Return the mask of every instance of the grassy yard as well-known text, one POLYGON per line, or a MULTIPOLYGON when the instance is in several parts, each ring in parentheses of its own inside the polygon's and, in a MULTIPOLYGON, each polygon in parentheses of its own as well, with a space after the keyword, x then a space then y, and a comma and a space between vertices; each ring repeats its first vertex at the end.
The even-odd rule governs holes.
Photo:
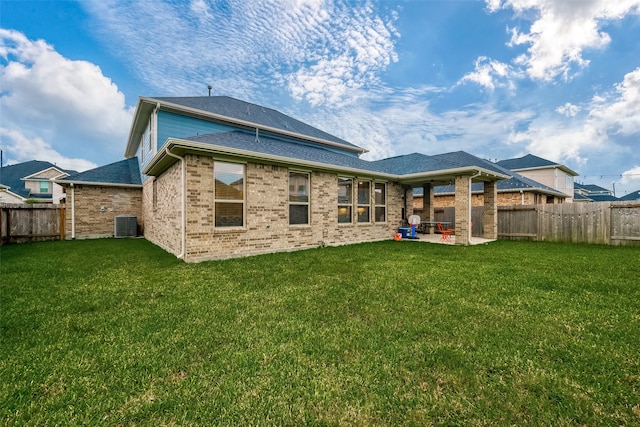
POLYGON ((640 248, 513 242, 497 242, 484 246, 459 247, 391 241, 187 265, 144 240, 102 240, 14 245, 0 248, 0 425, 103 425, 108 426, 153 425, 380 425, 640 425, 640 248))

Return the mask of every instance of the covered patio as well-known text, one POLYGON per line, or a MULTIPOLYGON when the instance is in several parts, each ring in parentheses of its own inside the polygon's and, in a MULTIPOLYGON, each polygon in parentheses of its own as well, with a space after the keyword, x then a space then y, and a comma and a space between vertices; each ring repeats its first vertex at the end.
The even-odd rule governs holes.
MULTIPOLYGON (((497 239, 497 180, 510 178, 491 162, 483 160, 463 152, 456 152, 438 156, 429 156, 427 165, 425 157, 415 157, 415 168, 421 172, 408 173, 403 176, 402 183, 406 186, 405 199, 405 219, 414 214, 413 201, 413 188, 423 188, 423 208, 419 214, 422 221, 435 221, 434 188, 441 185, 455 185, 455 223, 448 228, 455 228, 455 235, 451 235, 451 241, 446 244, 467 245, 483 243, 497 239), (482 220, 483 236, 472 237, 471 232, 472 193, 471 186, 475 182, 482 182, 484 186, 484 212, 482 220), (454 166, 447 169, 445 165, 454 166)), ((419 234, 420 240, 429 241, 434 240, 439 244, 440 234, 427 234, 433 233, 433 229, 426 234, 419 234)))

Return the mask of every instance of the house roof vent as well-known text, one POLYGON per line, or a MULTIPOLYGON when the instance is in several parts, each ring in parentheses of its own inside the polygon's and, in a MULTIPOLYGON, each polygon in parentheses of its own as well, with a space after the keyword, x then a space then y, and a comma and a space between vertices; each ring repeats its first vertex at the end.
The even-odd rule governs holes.
POLYGON ((137 237, 137 217, 129 215, 117 215, 114 219, 114 238, 137 237))

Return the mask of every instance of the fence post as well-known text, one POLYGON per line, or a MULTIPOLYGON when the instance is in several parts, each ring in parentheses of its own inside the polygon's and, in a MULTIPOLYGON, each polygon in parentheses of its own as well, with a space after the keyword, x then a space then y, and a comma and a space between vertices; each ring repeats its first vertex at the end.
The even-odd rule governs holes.
POLYGON ((65 234, 66 230, 65 229, 65 222, 66 216, 65 207, 61 205, 59 209, 60 209, 60 229, 59 227, 60 235, 60 240, 65 240, 65 234))

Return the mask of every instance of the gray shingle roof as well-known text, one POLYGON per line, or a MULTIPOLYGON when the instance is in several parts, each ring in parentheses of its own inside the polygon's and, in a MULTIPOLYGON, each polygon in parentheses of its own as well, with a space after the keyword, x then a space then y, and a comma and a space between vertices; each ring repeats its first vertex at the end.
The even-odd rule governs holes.
POLYGON ((141 185, 141 176, 139 168, 138 159, 134 157, 132 158, 123 160, 83 172, 73 174, 66 178, 58 181, 94 183, 116 184, 123 185, 141 185))
POLYGON ((636 190, 638 191, 631 192, 624 196, 619 198, 618 200, 623 201, 633 201, 640 200, 640 190, 636 190))
POLYGON ((502 160, 497 162, 497 164, 505 168, 512 170, 525 169, 541 167, 545 167, 560 166, 560 165, 556 163, 536 156, 531 154, 529 154, 519 158, 508 159, 502 160))
POLYGON ((0 177, 0 183, 8 187, 11 192, 24 198, 35 197, 33 198, 43 197, 42 195, 30 194, 30 190, 25 187, 25 182, 21 179, 53 167, 61 171, 70 174, 78 173, 73 170, 66 170, 46 161, 34 160, 2 167, 0 177))
POLYGON ((231 131, 229 132, 219 133, 195 136, 183 139, 190 141, 242 150, 269 155, 320 163, 341 167, 365 170, 373 172, 392 173, 384 166, 352 156, 339 153, 318 146, 264 136, 259 136, 257 142, 255 135, 240 131, 231 131))
POLYGON ((226 96, 204 96, 200 97, 154 97, 154 99, 187 107, 236 119, 295 133, 329 141, 352 147, 358 147, 353 144, 291 117, 276 110, 247 102, 226 96))
MULTIPOLYGON (((523 190, 536 191, 544 193, 561 194, 562 193, 550 187, 512 171, 486 160, 479 159, 492 165, 492 170, 510 176, 510 179, 501 180, 497 181, 497 187, 498 191, 514 191, 523 190)), ((464 155, 475 157, 463 152, 454 152, 432 157, 460 158, 463 163, 467 163, 472 160, 464 155)), ((445 186, 437 186, 433 189, 435 194, 445 194, 455 192, 455 185, 447 185, 445 186)), ((483 182, 472 183, 472 192, 481 192, 484 188, 483 182)), ((422 189, 415 189, 413 194, 419 196, 423 195, 422 189)), ((488 169, 490 167, 482 166, 488 169)))

